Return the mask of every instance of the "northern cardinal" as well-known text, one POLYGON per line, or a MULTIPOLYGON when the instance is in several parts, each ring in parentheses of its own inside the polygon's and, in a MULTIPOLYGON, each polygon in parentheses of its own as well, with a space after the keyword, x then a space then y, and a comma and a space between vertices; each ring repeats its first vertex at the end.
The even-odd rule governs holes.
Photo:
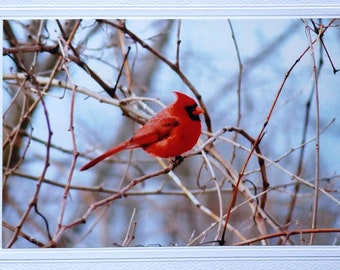
POLYGON ((201 124, 199 114, 204 113, 204 112, 191 97, 179 92, 174 91, 175 95, 177 96, 177 100, 155 115, 149 120, 137 131, 133 137, 112 148, 83 166, 80 170, 81 171, 87 170, 108 157, 126 149, 131 149, 141 147, 147 152, 154 156, 165 158, 176 157, 189 150, 196 144, 201 132, 201 124))

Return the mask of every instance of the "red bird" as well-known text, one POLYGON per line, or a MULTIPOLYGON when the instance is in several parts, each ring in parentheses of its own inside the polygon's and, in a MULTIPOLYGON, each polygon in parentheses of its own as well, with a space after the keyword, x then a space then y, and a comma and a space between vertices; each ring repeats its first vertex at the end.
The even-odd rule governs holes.
POLYGON ((114 154, 126 149, 131 149, 140 147, 150 154, 154 156, 165 158, 174 157, 178 156, 194 147, 201 133, 201 124, 199 114, 204 113, 204 112, 191 97, 179 92, 174 92, 177 97, 177 100, 155 115, 138 130, 133 137, 114 147, 96 158, 92 160, 81 168, 80 171, 86 170, 94 166, 99 162, 114 154))

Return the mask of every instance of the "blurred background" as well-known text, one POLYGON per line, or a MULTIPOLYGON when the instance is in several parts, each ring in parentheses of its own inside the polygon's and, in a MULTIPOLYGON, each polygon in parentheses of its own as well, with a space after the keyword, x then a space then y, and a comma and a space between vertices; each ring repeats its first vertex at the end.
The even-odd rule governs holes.
MULTIPOLYGON (((186 245, 215 245, 222 235, 227 245, 239 245, 255 238, 287 231, 302 231, 315 227, 316 232, 313 236, 303 233, 284 238, 275 236, 251 244, 286 245, 316 244, 339 245, 340 212, 339 177, 340 145, 339 103, 340 97, 340 33, 339 20, 326 19, 302 20, 199 20, 12 20, 3 22, 2 94, 3 134, 2 246, 10 248, 20 248, 46 246, 69 247, 151 246, 186 245), (223 235, 223 217, 228 211, 235 180, 213 153, 206 149, 206 159, 199 155, 188 157, 174 172, 188 191, 176 184, 171 176, 161 174, 138 184, 127 192, 125 197, 101 204, 94 210, 94 204, 118 193, 132 180, 162 169, 161 163, 140 149, 122 152, 84 172, 78 170, 87 162, 109 148, 130 137, 143 121, 174 100, 174 89, 198 98, 207 113, 202 119, 203 132, 199 146, 208 138, 207 132, 215 133, 224 127, 237 127, 256 139, 262 129, 274 100, 278 98, 259 147, 265 159, 265 167, 259 167, 258 158, 253 154, 242 178, 242 186, 247 192, 240 191, 230 217, 227 233, 223 235), (252 208, 254 204, 261 208, 262 222, 255 218, 259 213, 252 208), (263 171, 267 177, 269 188, 263 185, 263 171), (313 53, 307 51, 310 41, 314 42, 313 53), (257 202, 266 195, 265 207, 257 202), (83 217, 86 223, 76 222, 83 217)), ((236 176, 241 172, 252 144, 237 132, 223 133, 214 143, 216 151, 230 164, 236 176)))

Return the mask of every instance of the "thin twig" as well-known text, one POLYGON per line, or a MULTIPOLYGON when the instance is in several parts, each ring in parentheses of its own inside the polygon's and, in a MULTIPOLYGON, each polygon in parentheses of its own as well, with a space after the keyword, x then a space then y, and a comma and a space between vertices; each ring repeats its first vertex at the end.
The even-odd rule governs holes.
POLYGON ((248 245, 267 239, 270 239, 284 236, 286 241, 288 240, 290 236, 298 234, 307 234, 324 233, 331 233, 340 232, 340 228, 319 228, 317 229, 302 229, 287 231, 283 231, 271 234, 263 235, 243 242, 237 243, 236 242, 235 246, 248 245))
POLYGON ((216 175, 214 171, 211 163, 208 156, 206 155, 205 151, 202 151, 202 156, 204 159, 211 174, 211 179, 214 183, 215 184, 218 201, 219 209, 219 216, 217 232, 215 240, 217 241, 219 239, 222 232, 223 220, 223 202, 222 198, 221 189, 217 182, 216 175))
POLYGON ((132 213, 131 216, 129 224, 127 228, 126 235, 121 246, 124 247, 128 246, 131 242, 132 241, 134 240, 135 236, 134 237, 136 226, 135 218, 136 214, 136 208, 134 208, 132 213))
MULTIPOLYGON (((315 184, 314 182, 315 190, 313 204, 313 209, 311 229, 316 229, 317 223, 318 210, 319 196, 320 170, 320 139, 319 141, 320 135, 320 123, 319 98, 318 79, 315 59, 314 48, 311 36, 310 29, 306 20, 303 20, 305 24, 305 28, 311 54, 312 62, 312 66, 314 82, 315 92, 314 90, 315 96, 315 134, 316 132, 315 139, 315 184)), ((312 245, 315 236, 314 233, 311 233, 309 241, 309 244, 312 245)), ((318 38, 320 36, 320 32, 319 34, 318 38)))
POLYGON ((180 18, 178 21, 177 19, 178 24, 177 25, 177 41, 176 45, 177 43, 176 52, 176 60, 175 64, 179 69, 180 67, 179 58, 180 52, 180 48, 181 40, 180 36, 181 26, 181 22, 182 22, 180 18))
MULTIPOLYGON (((239 127, 241 122, 242 113, 241 112, 241 87, 243 70, 243 66, 238 45, 234 31, 230 18, 229 20, 228 18, 228 22, 231 33, 232 38, 236 53, 237 57, 239 70, 238 73, 237 92, 236 90, 237 96, 237 112, 236 127, 239 127)), ((236 155, 236 149, 234 146, 231 156, 231 157, 230 161, 232 165, 236 155)), ((238 134, 237 131, 234 135, 233 140, 237 141, 238 134)))

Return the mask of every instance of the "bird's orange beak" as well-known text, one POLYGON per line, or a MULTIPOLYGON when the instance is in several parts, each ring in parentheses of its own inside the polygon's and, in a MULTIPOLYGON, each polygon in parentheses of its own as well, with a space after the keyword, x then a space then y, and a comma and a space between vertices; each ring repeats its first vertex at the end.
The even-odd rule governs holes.
POLYGON ((203 109, 198 106, 194 109, 193 114, 193 115, 197 115, 201 114, 205 112, 203 109))

